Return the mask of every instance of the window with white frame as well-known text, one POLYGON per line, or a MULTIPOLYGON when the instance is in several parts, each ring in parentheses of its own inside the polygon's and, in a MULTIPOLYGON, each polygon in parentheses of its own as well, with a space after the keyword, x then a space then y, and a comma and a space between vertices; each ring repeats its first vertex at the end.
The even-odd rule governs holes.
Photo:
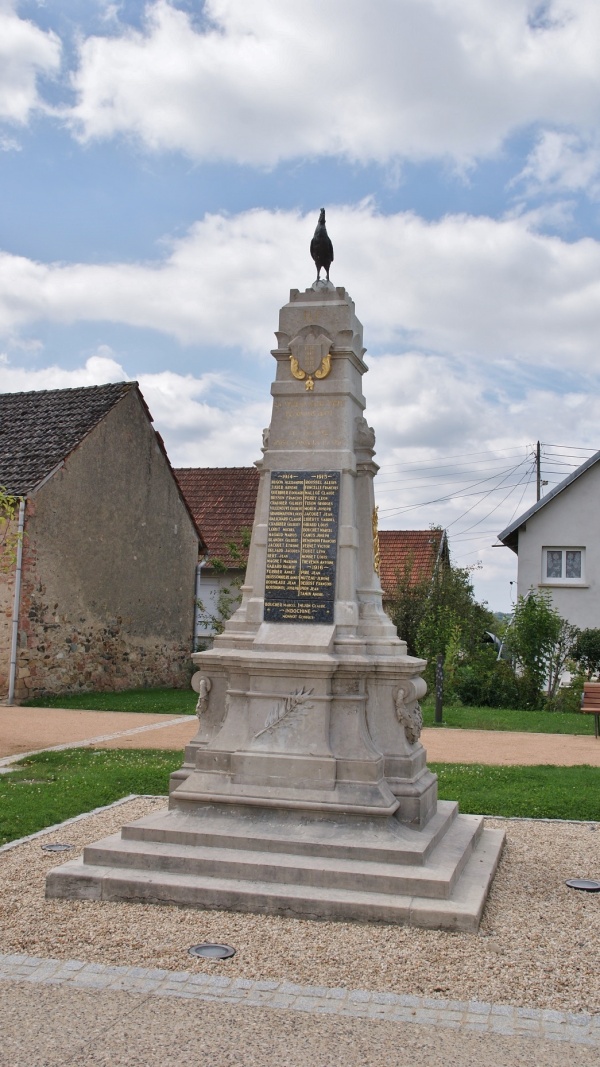
POLYGON ((585 562, 585 549, 581 547, 577 548, 555 547, 544 547, 542 553, 542 583, 547 584, 583 584, 585 580, 584 566, 585 562))

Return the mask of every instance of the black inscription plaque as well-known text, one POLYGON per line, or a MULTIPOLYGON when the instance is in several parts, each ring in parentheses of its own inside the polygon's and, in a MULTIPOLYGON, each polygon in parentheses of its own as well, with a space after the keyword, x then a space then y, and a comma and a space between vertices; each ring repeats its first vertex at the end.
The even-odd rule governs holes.
POLYGON ((312 472, 272 472, 271 479, 265 589, 265 621, 280 622, 333 623, 336 574, 340 473, 336 471, 312 472))

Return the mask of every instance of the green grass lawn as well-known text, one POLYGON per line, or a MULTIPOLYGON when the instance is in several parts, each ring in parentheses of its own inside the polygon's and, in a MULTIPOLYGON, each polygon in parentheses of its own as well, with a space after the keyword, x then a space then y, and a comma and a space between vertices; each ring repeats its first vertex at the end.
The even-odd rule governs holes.
MULTIPOLYGON (((43 753, 24 759, 12 773, 0 775, 0 845, 134 793, 167 794, 169 774, 182 765, 182 753, 177 750, 94 750, 87 748, 43 753)), ((503 767, 472 765, 431 764, 431 768, 439 775, 440 799, 458 800, 462 812, 499 815, 600 820, 600 767, 503 767)))
POLYGON ((178 750, 95 750, 86 748, 40 753, 21 761, 14 772, 0 775, 0 844, 21 837, 79 814, 110 803, 132 793, 167 795, 169 774, 182 766, 182 753, 178 750))
POLYGON ((538 766, 489 766, 477 764, 431 764, 430 769, 438 774, 438 786, 440 799, 458 800, 461 812, 469 813, 537 818, 600 820, 600 768, 588 766, 559 767, 542 765, 538 766))
POLYGON ((106 711, 161 713, 170 714, 194 714, 198 694, 190 689, 145 688, 115 692, 95 692, 43 697, 30 701, 29 706, 106 711))
MULTIPOLYGON (((487 707, 445 706, 443 710, 443 728, 513 731, 581 735, 594 735, 594 716, 589 714, 557 712, 540 710, 495 709, 487 707)), ((434 719, 435 710, 434 705, 428 701, 423 707, 424 726, 435 726, 434 719)))

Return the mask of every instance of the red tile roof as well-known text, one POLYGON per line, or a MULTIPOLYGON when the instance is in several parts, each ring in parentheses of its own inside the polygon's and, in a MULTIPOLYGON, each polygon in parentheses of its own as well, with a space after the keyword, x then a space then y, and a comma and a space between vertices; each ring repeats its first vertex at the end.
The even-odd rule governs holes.
POLYGON ((432 577, 438 556, 448 561, 448 551, 445 530, 379 530, 379 536, 381 561, 380 566, 380 575, 384 596, 391 596, 396 585, 398 574, 402 574, 407 565, 412 564, 413 581, 432 577))
POLYGON ((239 567, 240 561, 228 546, 232 541, 240 550, 245 564, 249 550, 243 546, 244 531, 252 531, 259 478, 258 470, 253 467, 237 468, 175 468, 174 473, 185 499, 201 531, 208 550, 208 557, 219 560, 232 569, 239 567))

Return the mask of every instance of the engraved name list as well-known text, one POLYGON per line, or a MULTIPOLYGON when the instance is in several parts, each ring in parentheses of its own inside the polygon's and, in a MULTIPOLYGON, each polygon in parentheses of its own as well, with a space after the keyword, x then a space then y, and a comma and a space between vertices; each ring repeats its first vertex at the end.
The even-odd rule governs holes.
POLYGON ((339 472, 278 471, 271 474, 265 589, 265 621, 284 622, 333 623, 336 572, 340 476, 339 472))

